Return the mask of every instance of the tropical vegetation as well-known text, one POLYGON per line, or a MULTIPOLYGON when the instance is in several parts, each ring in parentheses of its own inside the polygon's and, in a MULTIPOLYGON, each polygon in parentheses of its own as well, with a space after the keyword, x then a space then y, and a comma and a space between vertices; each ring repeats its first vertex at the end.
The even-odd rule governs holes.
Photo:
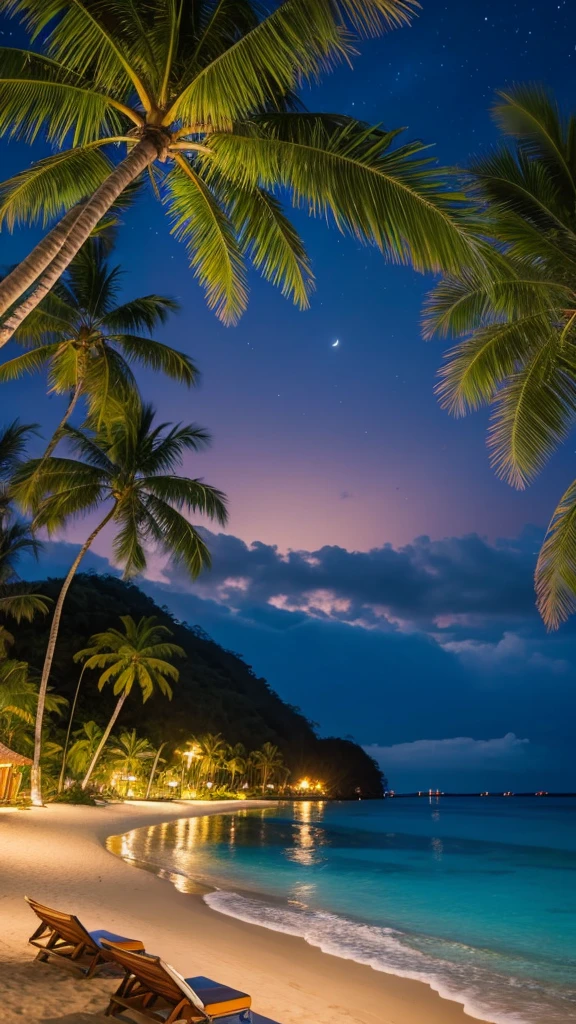
POLYGON ((466 204, 448 186, 421 142, 398 142, 399 131, 373 126, 344 115, 308 112, 297 95, 298 88, 353 57, 357 39, 409 24, 419 5, 415 0, 284 0, 269 12, 254 0, 151 1, 145 5, 126 0, 0 0, 0 12, 19 19, 34 48, 0 47, 0 135, 33 143, 43 135, 55 151, 4 182, 0 189, 0 225, 57 224, 0 285, 1 344, 6 342, 49 292, 116 201, 135 183, 148 179, 148 193, 165 205, 173 232, 187 247, 190 263, 211 307, 225 323, 235 323, 248 304, 247 260, 300 307, 306 307, 314 276, 303 242, 283 209, 284 201, 333 222, 337 228, 420 270, 456 271, 479 260, 465 224, 466 204))
MULTIPOLYGON (((489 282, 471 269, 445 278, 429 297, 426 318, 427 334, 465 336, 448 353, 438 388, 441 404, 457 417, 486 405, 492 409, 488 440, 491 462, 498 476, 522 490, 539 474, 556 448, 566 440, 576 421, 576 117, 563 118, 553 97, 540 87, 520 87, 499 94, 493 114, 504 138, 500 149, 475 161, 470 168, 468 188, 473 199, 481 205, 486 235, 495 241, 489 282)), ((554 629, 576 609, 576 480, 569 485, 553 513, 536 568, 537 605, 547 626, 554 629)))
MULTIPOLYGON (((368 797, 382 794, 382 777, 375 763, 353 741, 317 738, 313 727, 299 710, 287 704, 235 654, 220 647, 198 627, 190 627, 158 606, 133 583, 111 576, 78 573, 73 582, 63 611, 51 678, 58 680, 58 693, 68 701, 59 712, 50 712, 49 735, 56 747, 49 762, 43 759, 43 792, 49 799, 57 791, 63 755, 66 763, 60 792, 69 800, 83 800, 82 793, 107 797, 206 798, 237 796, 318 795, 354 798, 357 787, 368 797), (166 629, 160 639, 175 645, 185 653, 168 659, 180 673, 177 681, 167 678, 174 694, 170 700, 157 688, 143 703, 139 684, 127 698, 84 790, 80 788, 119 699, 110 683, 97 686, 105 667, 87 668, 88 659, 77 655, 93 646, 90 638, 114 630, 124 637, 123 620, 129 616, 135 625, 150 621, 166 629), (135 742, 145 741, 147 745, 135 749, 148 755, 124 771, 119 765, 122 734, 135 735, 135 742), (64 741, 69 724, 71 741, 65 756, 64 741), (75 712, 70 724, 70 710, 76 694, 75 712), (309 788, 299 788, 303 780, 309 780, 309 788), (83 673, 80 689, 78 671, 81 664, 83 673)), ((13 649, 13 658, 41 664, 49 633, 49 621, 43 617, 17 628, 13 649)), ((57 598, 62 581, 54 579, 37 584, 40 593, 57 598)), ((26 753, 31 750, 33 724, 24 727, 29 740, 14 745, 26 753)))

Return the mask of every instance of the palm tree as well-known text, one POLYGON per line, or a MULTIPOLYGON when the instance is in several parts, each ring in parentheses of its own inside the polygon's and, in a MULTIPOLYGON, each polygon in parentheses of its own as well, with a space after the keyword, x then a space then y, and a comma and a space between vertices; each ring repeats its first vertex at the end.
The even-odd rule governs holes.
POLYGON ((213 783, 216 770, 220 767, 225 751, 226 747, 225 743, 220 734, 207 734, 199 740, 202 773, 209 776, 209 781, 213 783))
POLYGON ((230 777, 230 788, 233 788, 237 776, 242 777, 246 770, 246 751, 243 744, 238 743, 228 749, 225 763, 226 769, 230 777))
MULTIPOLYGON (((485 232, 495 240, 491 281, 481 280, 471 270, 443 281, 428 300, 426 332, 467 336, 449 352, 438 389, 442 404, 456 416, 489 404, 493 410, 488 439, 491 461, 498 475, 520 490, 534 478, 576 423, 576 117, 564 121, 554 100, 538 87, 520 87, 500 95, 494 111, 506 144, 495 153, 475 162, 471 169, 472 189, 484 204, 485 232)), ((576 609, 576 482, 569 487, 555 511, 536 568, 537 605, 548 627, 555 628, 576 609)))
POLYGON ((118 700, 82 781, 82 788, 86 788, 93 771, 125 702, 135 685, 139 685, 144 703, 157 689, 171 700, 172 690, 167 678, 177 682, 180 672, 166 659, 178 656, 185 657, 183 648, 162 639, 172 634, 168 628, 157 623, 155 617, 142 617, 137 624, 131 616, 121 616, 124 632, 113 628, 92 636, 89 641, 90 647, 75 653, 74 661, 84 661, 87 669, 104 668, 98 682, 99 691, 109 682, 113 682, 113 691, 118 700))
POLYGON ((85 399, 92 422, 98 427, 125 403, 137 389, 130 363, 160 371, 189 387, 197 381, 197 370, 188 356, 151 338, 152 332, 165 322, 169 314, 178 310, 178 304, 168 297, 151 294, 119 303, 121 269, 109 265, 107 247, 100 236, 88 240, 52 291, 26 319, 15 335, 15 340, 29 350, 0 365, 0 382, 17 379, 25 374, 48 369, 49 393, 68 396, 67 409, 45 452, 45 456, 50 455, 60 440, 64 428, 81 398, 85 399))
MULTIPOLYGON (((155 758, 155 751, 147 739, 137 737, 136 730, 132 728, 130 732, 125 731, 121 734, 116 746, 109 748, 109 761, 113 769, 125 776, 138 774, 142 770, 143 762, 155 758)), ((128 795, 130 779, 126 779, 125 795, 128 795)))
POLYGON ((197 451, 209 443, 209 435, 198 426, 154 426, 154 410, 149 406, 139 406, 132 411, 132 422, 119 419, 97 431, 64 427, 64 434, 77 458, 50 457, 44 460, 30 460, 16 472, 11 490, 24 507, 35 510, 35 528, 46 527, 50 533, 60 528, 73 517, 83 517, 95 510, 104 511, 74 559, 62 586, 53 614, 41 680, 32 781, 33 803, 41 803, 39 768, 43 707, 65 598, 80 563, 96 538, 109 523, 115 527, 113 555, 128 576, 144 570, 147 564, 145 545, 153 544, 177 563, 193 578, 211 562, 205 542, 184 513, 199 512, 224 525, 227 518, 224 494, 199 480, 179 476, 175 473, 186 451, 197 451))
POLYGON ((23 458, 28 440, 35 430, 34 426, 21 424, 16 420, 0 431, 0 613, 7 614, 19 621, 23 619, 30 621, 37 612, 47 614, 50 600, 42 595, 31 593, 27 587, 21 584, 16 567, 21 555, 27 553, 37 557, 41 546, 32 533, 29 525, 18 520, 13 511, 8 488, 10 479, 23 458))
POLYGON ((261 787, 263 792, 265 792, 268 782, 283 765, 283 759, 278 747, 269 742, 265 742, 261 749, 253 752, 252 755, 253 762, 261 778, 261 787))
POLYGON ((246 259, 303 308, 314 280, 304 245, 280 204, 286 194, 294 205, 333 221, 339 229, 399 260, 421 269, 456 270, 477 257, 460 217, 461 197, 450 191, 418 141, 395 146, 399 131, 384 131, 346 116, 304 112, 294 90, 353 56, 355 39, 409 24, 418 0, 282 0, 270 14, 255 0, 187 1, 150 0, 145 6, 129 0, 61 0, 47 8, 44 0, 3 0, 2 9, 19 18, 42 53, 14 48, 1 49, 0 132, 32 143, 41 131, 57 151, 16 175, 1 187, 0 221, 9 226, 62 219, 0 286, 0 315, 12 309, 0 337, 5 343, 26 315, 41 301, 115 200, 146 172, 154 193, 167 208, 174 234, 186 244, 193 269, 206 293, 208 304, 225 323, 235 323, 247 305, 246 259), (13 306, 28 292, 16 311, 13 306))

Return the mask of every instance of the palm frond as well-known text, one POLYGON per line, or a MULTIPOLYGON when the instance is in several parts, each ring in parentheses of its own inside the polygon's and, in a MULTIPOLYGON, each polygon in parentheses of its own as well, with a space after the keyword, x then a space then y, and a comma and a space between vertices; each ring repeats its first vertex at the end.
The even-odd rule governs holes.
POLYGON ((158 427, 154 433, 146 436, 146 444, 141 445, 139 453, 140 470, 144 476, 163 474, 173 470, 177 466, 181 465, 184 452, 189 451, 198 452, 209 446, 212 438, 206 429, 194 424, 183 426, 177 425, 164 433, 165 425, 158 427))
POLYGON ((319 74, 351 56, 353 34, 377 34, 386 29, 408 23, 418 5, 412 0, 285 0, 275 10, 217 55, 197 73, 172 106, 165 119, 166 125, 180 119, 185 123, 208 123, 221 128, 229 127, 238 119, 265 108, 270 96, 292 91, 299 82, 317 78, 319 74))
POLYGON ((221 525, 225 525, 227 521, 226 499, 224 494, 220 491, 204 484, 202 480, 186 478, 173 475, 163 475, 154 477, 143 477, 140 483, 142 489, 163 501, 168 502, 179 510, 183 509, 190 513, 199 512, 217 520, 221 525))
POLYGON ((46 345, 37 347, 28 352, 0 364, 0 383, 16 380, 27 374, 38 372, 45 368, 46 364, 57 352, 59 347, 58 342, 46 345))
POLYGON ((40 506, 42 513, 37 516, 37 525, 47 525, 50 511, 57 513, 60 509, 62 515, 66 515, 74 496, 78 494, 79 512, 83 510, 87 500, 90 509, 98 498, 104 498, 103 486, 100 472, 93 466, 73 460, 53 456, 46 460, 32 458, 18 467, 11 480, 11 494, 23 510, 36 512, 40 506))
POLYGON ((575 169, 570 163, 565 127, 557 103, 547 90, 537 85, 520 85, 506 91, 502 90, 497 93, 499 99, 493 108, 493 115, 500 129, 503 133, 516 139, 521 150, 534 162, 546 167, 554 180, 560 187, 567 188, 574 202, 576 191, 575 169))
POLYGON ((169 377, 189 387, 198 383, 200 374, 196 366, 188 355, 161 343, 145 337, 126 334, 110 336, 110 340, 119 346, 123 354, 130 362, 134 362, 154 371, 164 373, 169 377))
POLYGON ((497 322, 542 313, 554 314, 556 307, 559 315, 562 308, 570 305, 573 294, 572 289, 566 284, 528 276, 496 279, 489 283, 463 271, 459 278, 447 276, 443 278, 425 300, 423 322, 423 336, 428 339, 434 336, 460 335, 497 322))
MULTIPOLYGON (((558 187, 547 167, 505 147, 501 148, 474 161, 471 166, 472 182, 471 193, 496 206, 497 210, 511 211, 534 225, 537 229, 547 231, 554 229, 567 234, 566 224, 563 219, 558 187)), ((492 223, 498 233, 498 220, 492 223)))
POLYGON ((61 146, 70 134, 74 146, 87 144, 105 136, 117 136, 123 133, 123 121, 113 99, 85 84, 56 62, 27 51, 2 47, 0 51, 0 134, 33 143, 42 131, 47 139, 61 146))
POLYGON ((143 547, 138 513, 134 508, 137 502, 138 498, 134 495, 129 506, 122 505, 115 519, 119 527, 115 534, 112 547, 115 562, 123 568, 125 579, 144 571, 147 564, 146 554, 143 547))
POLYGON ((555 629, 576 611, 576 480, 566 491, 554 512, 537 563, 535 577, 537 605, 543 619, 549 629, 555 629))
POLYGON ((491 462, 498 475, 517 488, 522 489, 539 472, 558 445, 566 439, 576 419, 576 360, 573 353, 559 351, 558 334, 549 331, 530 361, 518 371, 509 375, 498 391, 495 401, 488 442, 491 453, 491 462))
POLYGON ((541 312, 509 322, 499 323, 476 330, 470 338, 460 343, 447 353, 447 362, 439 372, 441 380, 436 389, 442 407, 459 417, 493 400, 498 388, 508 375, 512 374, 520 361, 526 362, 550 337, 551 327, 549 318, 541 312))
POLYGON ((0 430, 0 479, 4 480, 11 475, 21 462, 30 438, 37 433, 38 424, 23 424, 17 419, 0 430))
POLYGON ((145 107, 148 100, 147 92, 130 62, 130 54, 132 49, 130 36, 121 32, 122 24, 112 4, 100 5, 100 9, 88 0, 9 0, 4 5, 8 13, 18 13, 34 41, 48 29, 47 50, 49 56, 72 73, 82 77, 88 73, 95 87, 126 95, 134 88, 145 107), (108 28, 111 16, 114 22, 114 28, 108 28))
POLYGON ((44 227, 56 217, 70 209, 97 189, 109 175, 113 165, 98 147, 82 146, 40 160, 0 184, 0 227, 5 224, 9 231, 23 224, 41 223, 44 227))
POLYGON ((172 233, 187 245, 191 266, 205 291, 207 304, 225 324, 235 324, 246 308, 248 297, 245 269, 241 252, 229 219, 204 181, 186 161, 178 159, 177 165, 170 173, 165 181, 166 192, 165 199, 172 221, 172 233))
POLYGON ((293 225, 285 215, 278 199, 265 189, 257 188, 252 190, 238 189, 235 193, 229 212, 243 251, 265 278, 280 289, 285 297, 290 297, 299 308, 304 309, 309 307, 309 296, 314 286, 314 277, 304 244, 293 225))
POLYGON ((175 299, 165 296, 151 294, 130 300, 108 311, 101 319, 101 324, 113 332, 133 334, 144 329, 151 333, 160 325, 165 323, 171 313, 179 313, 181 306, 175 299))
POLYGON ((18 623, 25 621, 31 621, 37 613, 45 615, 49 612, 52 599, 46 596, 24 591, 26 592, 15 593, 4 595, 0 594, 0 613, 12 617, 18 623))
POLYGON ((201 159, 208 182, 212 172, 251 190, 262 186, 268 189, 289 188, 295 205, 304 207, 312 215, 331 218, 339 228, 365 243, 374 244, 395 261, 409 263, 419 270, 444 270, 455 273, 471 265, 482 266, 480 251, 463 220, 469 206, 458 193, 448 191, 439 171, 431 166, 422 143, 416 142, 393 148, 398 132, 384 132, 352 119, 318 115, 283 114, 254 118, 250 124, 236 125, 233 133, 215 133, 206 139, 211 154, 201 159))
POLYGON ((192 578, 196 578, 202 570, 210 567, 211 563, 210 554, 206 543, 194 526, 179 512, 171 507, 171 505, 149 493, 145 500, 146 507, 156 520, 162 532, 163 538, 162 548, 173 560, 175 565, 182 565, 192 578))

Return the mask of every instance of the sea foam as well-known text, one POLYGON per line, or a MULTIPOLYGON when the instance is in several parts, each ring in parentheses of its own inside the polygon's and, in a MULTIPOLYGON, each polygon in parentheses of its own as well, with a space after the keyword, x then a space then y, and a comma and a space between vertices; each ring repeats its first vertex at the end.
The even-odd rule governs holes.
MULTIPOLYGON (((473 966, 471 962, 454 963, 415 948, 410 936, 390 927, 382 927, 356 922, 330 912, 293 908, 229 890, 219 889, 204 895, 203 899, 212 909, 242 921, 301 938, 326 953, 367 965, 379 971, 426 983, 441 996, 460 1003, 469 1016, 497 1024, 542 1024, 542 996, 546 1003, 546 1024, 565 1024, 576 1019, 576 1008, 567 1007, 565 1001, 544 986, 522 979, 501 976, 473 966)), ((470 948, 470 961, 475 952, 470 948)), ((459 944, 461 958, 464 947, 459 944)))

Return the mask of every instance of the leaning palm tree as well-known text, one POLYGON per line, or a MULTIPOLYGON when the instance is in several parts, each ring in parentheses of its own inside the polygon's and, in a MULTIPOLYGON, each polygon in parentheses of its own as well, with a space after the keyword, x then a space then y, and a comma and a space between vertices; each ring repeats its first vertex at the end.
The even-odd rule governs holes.
MULTIPOLYGON (((470 271, 443 280, 428 301, 427 333, 466 335, 449 353, 438 390, 442 404, 456 416, 489 404, 493 410, 488 439, 491 461, 498 475, 521 490, 541 471, 553 451, 568 437, 576 420, 576 117, 564 121, 554 100, 538 87, 521 87, 499 95, 494 114, 507 142, 500 150, 476 162, 471 169, 471 188, 484 205, 485 231, 495 242, 490 283, 470 271)), ((569 487, 554 513, 535 571, 538 608, 548 626, 554 628, 576 609, 576 481, 569 487)))
POLYGON ((396 259, 422 269, 456 270, 477 257, 458 215, 461 203, 417 142, 395 145, 399 132, 382 130, 346 116, 304 112, 294 90, 353 56, 356 39, 408 24, 419 5, 416 0, 283 0, 269 13, 255 0, 150 0, 144 5, 128 0, 0 0, 0 11, 20 18, 40 52, 11 48, 0 49, 0 133, 33 143, 41 131, 57 151, 3 183, 0 200, 0 224, 59 222, 0 287, 0 314, 10 312, 0 336, 5 343, 26 315, 41 301, 115 200, 132 183, 148 172, 153 192, 168 209, 173 233, 187 245, 190 261, 212 307, 224 322, 233 324, 247 307, 246 265, 247 259, 301 307, 306 306, 313 279, 304 245, 282 207, 283 197, 396 259))
POLYGON ((88 767, 82 783, 82 789, 86 787, 125 702, 135 686, 140 687, 143 703, 157 690, 171 700, 172 690, 168 680, 177 681, 180 673, 167 659, 186 655, 182 648, 164 639, 172 634, 167 627, 158 624, 154 616, 141 618, 137 624, 131 616, 121 616, 123 631, 113 628, 92 636, 89 641, 90 646, 74 655, 74 661, 83 661, 88 669, 103 669, 98 682, 98 687, 101 691, 108 682, 113 683, 113 694, 119 698, 88 767))
POLYGON ((15 421, 0 431, 0 613, 11 616, 19 622, 23 619, 31 620, 36 613, 47 614, 50 600, 42 595, 32 593, 20 580, 17 570, 18 559, 25 553, 37 557, 42 546, 32 533, 29 525, 17 519, 10 500, 9 483, 11 477, 23 459, 29 438, 35 432, 35 427, 15 421))
POLYGON ((186 451, 199 451, 209 443, 209 434, 197 426, 154 425, 154 410, 149 406, 138 406, 131 411, 132 421, 117 419, 99 431, 64 428, 64 436, 77 458, 50 457, 43 460, 29 460, 16 472, 11 490, 22 506, 35 512, 35 528, 45 527, 50 533, 61 528, 70 520, 98 511, 100 516, 74 559, 62 586, 55 606, 42 673, 36 732, 32 793, 33 803, 41 803, 39 766, 44 695, 47 687, 65 598, 80 563, 102 530, 109 524, 114 528, 113 554, 127 576, 143 571, 147 565, 146 546, 152 545, 181 565, 193 579, 211 562, 206 543, 186 515, 199 512, 223 525, 227 519, 225 497, 221 492, 199 480, 180 476, 176 473, 186 451))
POLYGON ((106 246, 100 236, 88 240, 52 291, 27 318, 15 334, 15 340, 28 350, 0 365, 0 382, 16 380, 26 374, 47 370, 49 393, 68 397, 65 413, 44 454, 50 455, 62 437, 62 431, 80 401, 84 399, 92 423, 99 426, 117 412, 137 390, 131 363, 159 371, 189 387, 197 381, 197 370, 188 356, 153 339, 150 335, 180 306, 170 297, 152 294, 120 302, 121 268, 110 265, 106 246))

